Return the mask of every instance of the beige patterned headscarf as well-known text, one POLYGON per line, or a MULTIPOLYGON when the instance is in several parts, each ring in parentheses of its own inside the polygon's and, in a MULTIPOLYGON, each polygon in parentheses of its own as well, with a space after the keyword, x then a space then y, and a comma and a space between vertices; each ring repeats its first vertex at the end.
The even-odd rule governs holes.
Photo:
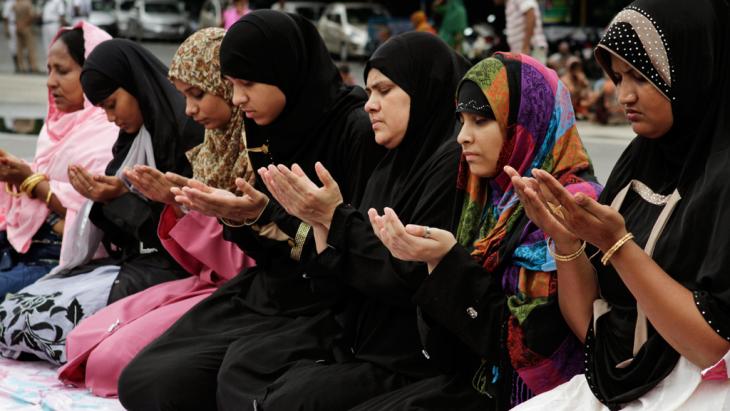
POLYGON ((232 112, 231 121, 222 129, 206 130, 203 143, 185 153, 192 165, 194 178, 210 186, 235 192, 235 178, 239 177, 250 179, 252 172, 245 147, 244 113, 232 104, 232 86, 221 78, 220 70, 219 49, 226 30, 219 28, 206 28, 195 33, 185 40, 175 53, 169 71, 169 77, 199 88, 205 92, 213 94, 226 100, 231 107, 232 112))

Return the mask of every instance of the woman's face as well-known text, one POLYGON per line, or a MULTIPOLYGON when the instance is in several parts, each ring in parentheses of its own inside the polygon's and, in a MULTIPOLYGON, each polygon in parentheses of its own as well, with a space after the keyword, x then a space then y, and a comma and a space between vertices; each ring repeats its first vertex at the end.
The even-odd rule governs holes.
POLYGON ((368 73, 366 85, 366 90, 369 97, 364 107, 369 116, 377 143, 389 149, 393 149, 399 146, 406 134, 410 113, 410 96, 402 89, 376 68, 372 68, 368 73))
POLYGON ((121 87, 114 92, 98 105, 103 108, 109 121, 115 123, 120 129, 129 134, 135 134, 141 129, 144 119, 140 108, 137 99, 121 87))
POLYGON ((462 146, 462 152, 468 164, 470 172, 475 176, 488 178, 495 177, 498 173, 497 166, 500 154, 503 144, 503 136, 499 124, 496 120, 479 115, 466 112, 460 113, 460 119, 462 123, 462 127, 456 141, 462 146))
POLYGON ((84 100, 83 90, 80 81, 80 75, 82 68, 71 56, 65 43, 61 40, 56 40, 50 48, 48 53, 47 62, 48 75, 47 80, 47 87, 52 96, 57 109, 63 112, 71 112, 79 110, 83 108, 84 100))
POLYGON ((231 117, 231 108, 224 98, 204 91, 198 87, 174 78, 173 85, 185 96, 186 102, 186 115, 192 118, 207 129, 220 129, 226 127, 230 121, 231 117))
POLYGON ((272 85, 227 77, 225 78, 233 84, 233 104, 240 107, 244 112, 246 117, 253 120, 258 126, 265 126, 270 124, 275 121, 284 109, 286 105, 286 97, 282 91, 277 87, 272 85))
POLYGON ((628 64, 614 55, 611 55, 611 68, 614 76, 613 80, 616 85, 616 90, 619 102, 623 108, 626 116, 630 123, 634 132, 639 135, 648 138, 658 138, 666 134, 671 128, 673 124, 673 115, 670 101, 657 90, 655 86, 642 75, 628 64))

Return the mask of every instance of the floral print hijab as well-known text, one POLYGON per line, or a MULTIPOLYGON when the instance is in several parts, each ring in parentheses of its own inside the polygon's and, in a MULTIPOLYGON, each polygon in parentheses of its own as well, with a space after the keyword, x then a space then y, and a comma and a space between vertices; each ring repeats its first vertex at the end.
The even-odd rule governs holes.
POLYGON ((252 172, 245 147, 244 114, 240 109, 232 104, 233 87, 221 78, 219 52, 221 43, 226 31, 219 28, 206 28, 195 33, 185 40, 175 53, 169 71, 169 77, 199 88, 205 92, 221 97, 231 105, 232 115, 226 127, 218 129, 206 130, 203 143, 189 150, 186 154, 192 165, 194 178, 210 186, 231 191, 236 191, 235 181, 237 177, 248 178, 252 172))

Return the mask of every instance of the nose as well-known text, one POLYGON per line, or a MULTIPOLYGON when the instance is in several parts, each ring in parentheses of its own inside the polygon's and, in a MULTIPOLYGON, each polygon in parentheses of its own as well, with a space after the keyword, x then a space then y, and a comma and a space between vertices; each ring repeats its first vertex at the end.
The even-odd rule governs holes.
POLYGON ((232 103, 237 106, 239 106, 245 104, 248 100, 246 94, 241 86, 234 85, 233 90, 232 103))
POLYGON ((57 87, 58 86, 58 82, 54 73, 50 70, 49 69, 49 74, 48 74, 46 83, 47 87, 47 88, 52 89, 57 87))
POLYGON ((189 99, 186 99, 186 103, 185 112, 188 117, 192 117, 193 115, 197 114, 198 110, 198 109, 197 105, 189 101, 189 99))
POLYGON ((622 81, 617 87, 618 102, 624 106, 637 102, 637 97, 636 90, 635 86, 628 84, 627 85, 628 81, 622 81))
POLYGON ((457 142, 462 146, 470 144, 473 140, 472 135, 470 129, 468 125, 464 124, 461 129, 457 137, 457 142))
POLYGON ((116 119, 116 117, 112 111, 110 110, 105 110, 105 113, 107 117, 108 121, 114 123, 116 119))
POLYGON ((364 106, 364 110, 368 113, 376 112, 380 110, 380 106, 379 103, 373 95, 370 95, 364 106))

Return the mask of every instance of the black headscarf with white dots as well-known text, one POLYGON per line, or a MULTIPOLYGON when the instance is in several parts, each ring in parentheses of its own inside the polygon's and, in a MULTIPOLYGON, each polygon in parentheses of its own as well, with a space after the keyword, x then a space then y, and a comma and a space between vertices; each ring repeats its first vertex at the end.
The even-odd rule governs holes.
MULTIPOLYGON (((718 335, 730 341, 730 211, 730 83, 727 68, 730 63, 730 8, 727 0, 637 0, 616 16, 596 50, 596 58, 607 73, 614 77, 610 64, 611 55, 618 57, 638 71, 670 101, 674 122, 669 132, 660 138, 652 139, 637 136, 618 160, 600 198, 601 203, 610 204, 618 192, 633 180, 640 180, 656 193, 666 195, 676 190, 682 196, 658 240, 652 258, 671 277, 693 293, 693 304, 718 335)), ((613 309, 596 320, 595 341, 585 346, 590 359, 585 374, 595 395, 613 409, 641 397, 665 378, 674 369, 680 354, 649 324, 648 338, 626 368, 616 367, 617 363, 631 356, 637 302, 612 267, 594 263, 603 297, 613 309)), ((638 195, 628 195, 621 208, 628 229, 637 235, 637 244, 645 241, 658 213, 656 207, 640 199, 638 195)))

